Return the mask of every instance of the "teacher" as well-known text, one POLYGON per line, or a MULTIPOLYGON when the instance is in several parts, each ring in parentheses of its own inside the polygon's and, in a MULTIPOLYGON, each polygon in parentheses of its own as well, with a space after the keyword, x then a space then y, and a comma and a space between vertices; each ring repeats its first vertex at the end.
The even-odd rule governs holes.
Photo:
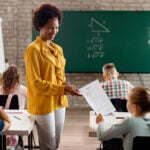
POLYGON ((46 3, 42 4, 34 10, 32 19, 34 27, 39 32, 39 36, 26 48, 24 56, 26 71, 27 97, 27 108, 28 112, 32 115, 35 121, 38 133, 39 142, 40 150, 55 150, 59 147, 60 139, 61 132, 64 124, 66 107, 68 106, 68 103, 66 95, 70 94, 71 95, 80 96, 78 89, 74 86, 66 84, 65 71, 65 60, 61 46, 60 46, 53 42, 54 39, 59 30, 59 27, 62 21, 62 13, 59 8, 50 4, 46 3))

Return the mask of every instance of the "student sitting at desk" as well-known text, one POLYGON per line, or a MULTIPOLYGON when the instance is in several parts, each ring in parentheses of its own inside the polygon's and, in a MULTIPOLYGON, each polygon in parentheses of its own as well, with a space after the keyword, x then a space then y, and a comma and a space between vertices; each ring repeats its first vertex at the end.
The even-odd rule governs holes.
POLYGON ((127 96, 129 92, 133 87, 133 85, 129 82, 125 80, 122 80, 118 79, 119 75, 115 66, 113 63, 107 63, 109 64, 105 64, 102 69, 103 75, 104 80, 106 81, 101 84, 107 95, 110 99, 113 105, 115 106, 117 112, 118 111, 125 111, 125 112, 127 111, 126 106, 126 104, 127 96))
POLYGON ((7 110, 8 109, 25 109, 27 93, 27 90, 25 86, 20 83, 20 72, 17 66, 15 65, 10 65, 3 73, 1 79, 1 84, 3 85, 0 85, 0 105, 4 107, 4 108, 8 107, 7 110), (6 107, 6 102, 8 99, 8 97, 11 97, 11 101, 10 102, 9 107, 7 105, 6 107))
POLYGON ((8 128, 10 127, 10 120, 8 116, 2 109, 2 107, 0 107, 0 133, 5 131, 9 129, 8 128))
POLYGON ((128 96, 127 107, 128 111, 131 113, 132 117, 129 117, 125 119, 120 123, 118 124, 112 125, 109 129, 103 130, 105 120, 104 120, 102 115, 100 113, 96 118, 96 123, 99 124, 97 131, 97 136, 99 140, 103 141, 122 136, 123 138, 123 142, 124 150, 132 150, 133 138, 136 136, 150 136, 150 118, 147 118, 146 115, 149 111, 150 113, 150 91, 148 88, 142 87, 139 86, 132 89, 128 96))
MULTIPOLYGON (((25 86, 20 83, 20 73, 18 67, 15 65, 10 65, 3 73, 1 79, 0 91, 0 106, 1 106, 5 109, 25 109, 26 99, 27 94, 27 90, 25 86)), ((18 143, 18 136, 16 135, 8 136, 7 137, 7 145, 10 146, 16 146, 18 143)))

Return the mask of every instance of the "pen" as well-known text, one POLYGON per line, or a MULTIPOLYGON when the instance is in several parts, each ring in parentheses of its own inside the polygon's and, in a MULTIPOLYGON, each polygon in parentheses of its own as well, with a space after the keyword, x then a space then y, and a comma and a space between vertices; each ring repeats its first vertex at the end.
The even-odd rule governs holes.
POLYGON ((124 117, 116 117, 116 119, 124 119, 124 117))
POLYGON ((21 120, 19 117, 15 116, 13 117, 19 120, 21 120))
POLYGON ((19 111, 17 112, 13 111, 15 112, 11 111, 13 112, 9 111, 6 113, 11 114, 22 114, 24 113, 19 111))

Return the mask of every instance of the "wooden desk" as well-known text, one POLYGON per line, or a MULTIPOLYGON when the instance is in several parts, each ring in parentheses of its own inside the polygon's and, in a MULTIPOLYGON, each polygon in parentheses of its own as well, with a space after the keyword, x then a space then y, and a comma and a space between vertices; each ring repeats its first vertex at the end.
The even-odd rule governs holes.
POLYGON ((5 110, 10 118, 11 122, 11 124, 10 128, 6 131, 0 134, 4 140, 3 145, 2 143, 2 147, 0 147, 0 149, 5 150, 6 148, 6 143, 4 143, 6 140, 6 135, 15 135, 24 136, 24 135, 28 136, 28 149, 31 149, 32 145, 32 141, 31 137, 32 139, 32 133, 31 135, 34 126, 34 122, 30 115, 26 110, 5 110))
MULTIPOLYGON (((114 124, 115 124, 123 120, 124 118, 132 116, 131 115, 131 114, 127 112, 115 112, 111 115, 108 115, 104 116, 105 123, 105 127, 106 129, 113 125, 114 124)), ((90 130, 89 131, 89 135, 90 137, 94 137, 96 136, 96 132, 98 125, 96 123, 96 115, 94 111, 90 111, 89 114, 89 126, 90 130)))

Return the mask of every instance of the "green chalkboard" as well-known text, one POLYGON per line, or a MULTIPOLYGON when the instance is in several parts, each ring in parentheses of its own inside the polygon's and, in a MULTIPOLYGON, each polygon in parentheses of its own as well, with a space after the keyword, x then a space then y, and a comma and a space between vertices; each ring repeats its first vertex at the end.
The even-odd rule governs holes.
MULTIPOLYGON (((70 73, 81 72, 101 72, 102 66, 106 63, 111 62, 115 63, 119 72, 126 73, 150 73, 150 11, 63 11, 63 23, 60 27, 59 32, 56 37, 55 42, 63 47, 65 57, 67 61, 66 64, 66 72, 70 73)), ((33 41, 37 33, 33 30, 33 41)))

